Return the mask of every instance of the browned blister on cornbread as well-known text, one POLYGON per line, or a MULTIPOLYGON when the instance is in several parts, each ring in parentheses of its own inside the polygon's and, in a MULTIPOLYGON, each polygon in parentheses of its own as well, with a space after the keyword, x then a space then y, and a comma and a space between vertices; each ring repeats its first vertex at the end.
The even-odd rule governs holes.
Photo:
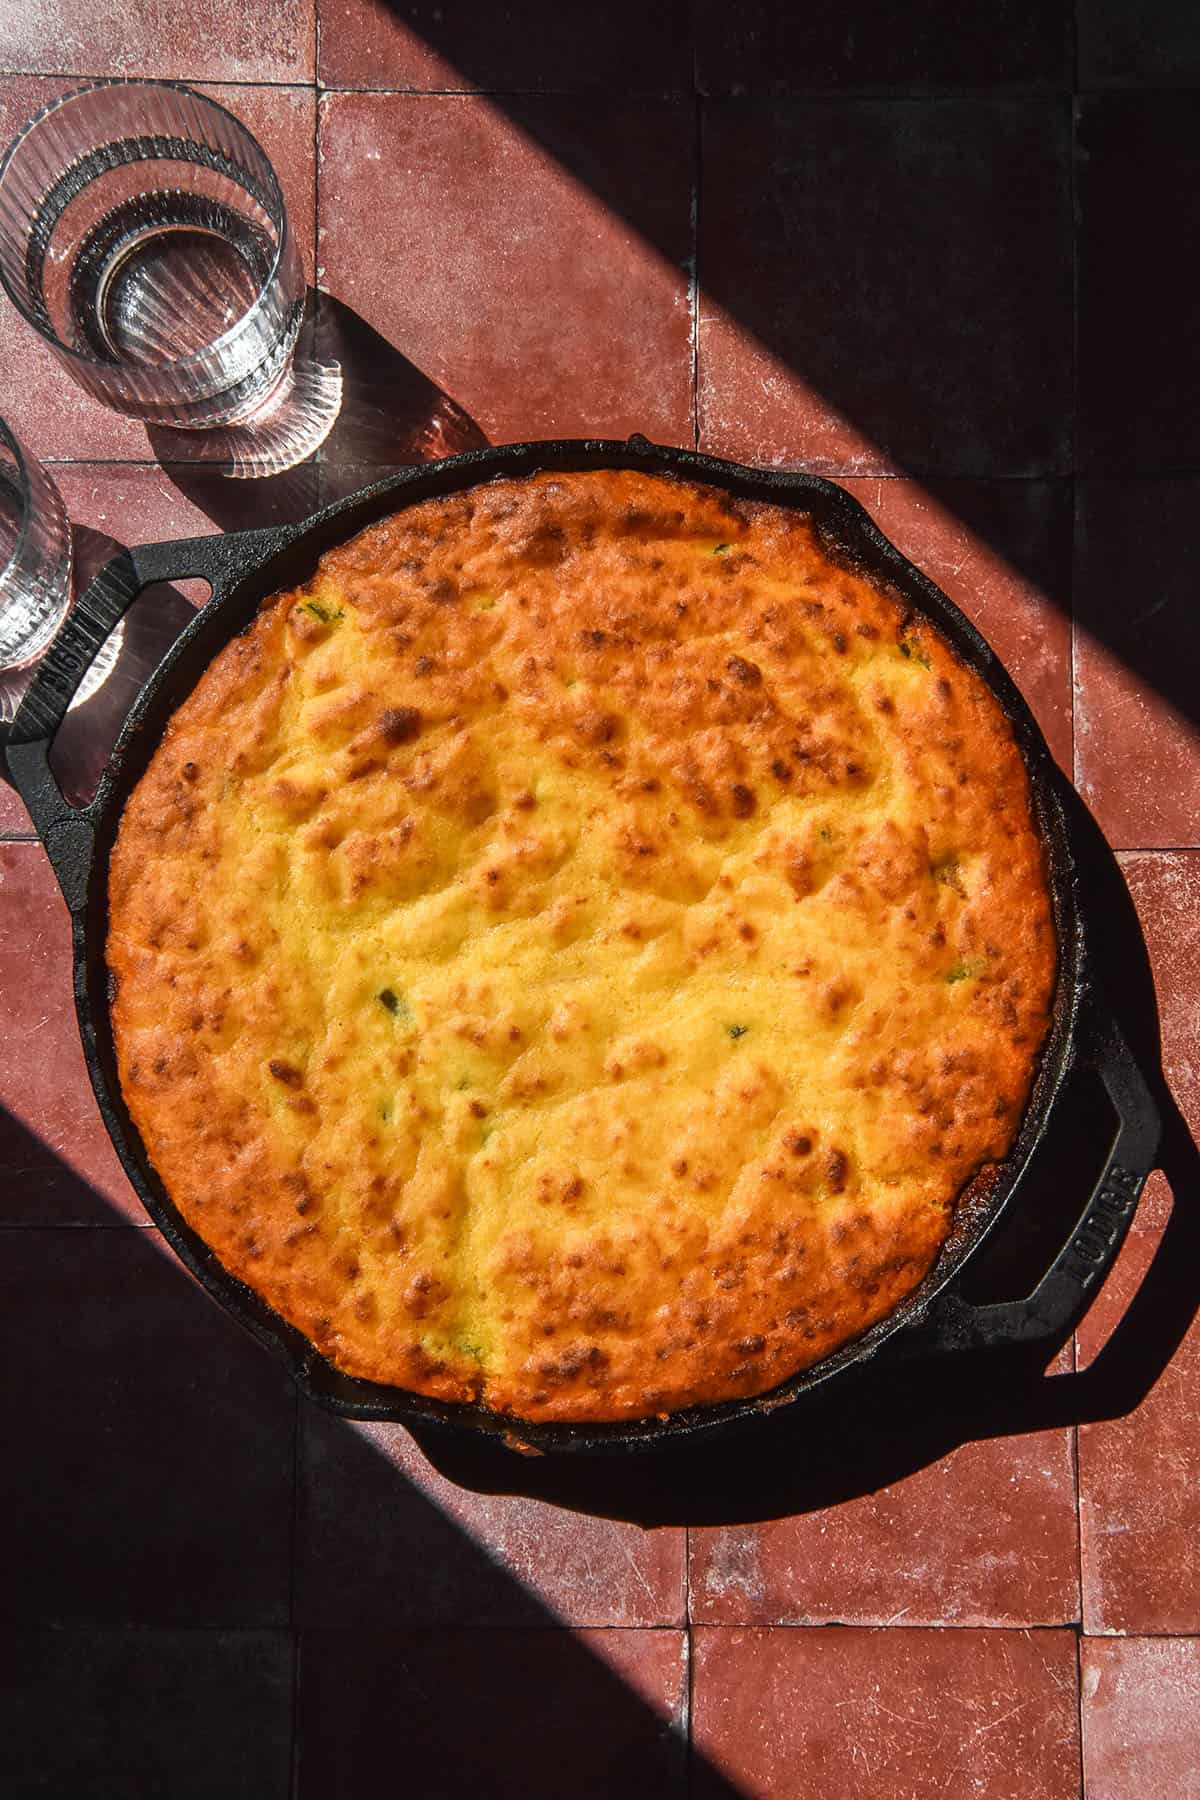
POLYGON ((224 1262, 349 1373, 546 1420, 632 1417, 768 1389, 862 1331, 911 1292, 937 1253, 966 1180, 1010 1148, 1047 1026, 1056 957, 1046 883, 1021 760, 1000 707, 928 625, 828 558, 804 515, 637 473, 608 471, 494 484, 397 514, 324 558, 308 587, 276 597, 219 656, 177 715, 126 809, 112 863, 109 956, 122 1088, 150 1156, 178 1207, 224 1262))

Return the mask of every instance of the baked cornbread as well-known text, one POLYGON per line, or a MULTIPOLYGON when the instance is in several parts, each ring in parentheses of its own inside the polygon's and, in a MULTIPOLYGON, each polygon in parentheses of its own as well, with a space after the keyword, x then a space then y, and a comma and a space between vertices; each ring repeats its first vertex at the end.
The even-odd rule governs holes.
POLYGON ((149 1155, 177 1206, 228 1267, 349 1373, 538 1420, 618 1420, 766 1390, 860 1333, 912 1291, 938 1253, 963 1184, 1011 1146, 1048 1022, 1056 954, 1043 859, 1018 748, 994 696, 928 623, 829 555, 805 514, 638 472, 603 471, 498 482, 399 512, 324 557, 308 585, 269 599, 182 704, 126 808, 111 863, 109 959, 121 1087, 149 1155))

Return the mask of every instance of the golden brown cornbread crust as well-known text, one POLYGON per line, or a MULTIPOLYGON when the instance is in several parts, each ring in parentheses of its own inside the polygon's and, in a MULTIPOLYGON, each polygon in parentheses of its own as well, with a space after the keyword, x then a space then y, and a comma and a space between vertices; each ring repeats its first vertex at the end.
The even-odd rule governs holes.
POLYGON ((121 1087, 171 1198, 223 1261, 349 1373, 544 1420, 626 1418, 768 1389, 861 1332, 915 1287, 944 1241, 956 1196, 977 1168, 1009 1150, 1048 1023, 1056 957, 1045 875, 1020 756, 998 703, 928 624, 828 557, 804 515, 640 473, 608 471, 495 483, 396 514, 325 557, 307 587, 268 600, 249 631, 225 647, 175 716, 126 809, 111 864, 109 960, 121 1087))

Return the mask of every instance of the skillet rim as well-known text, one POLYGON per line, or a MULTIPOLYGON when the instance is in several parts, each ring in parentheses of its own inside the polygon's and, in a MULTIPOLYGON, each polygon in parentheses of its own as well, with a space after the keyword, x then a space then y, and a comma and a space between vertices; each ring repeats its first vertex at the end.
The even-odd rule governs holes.
POLYGON ((664 1447, 772 1411, 875 1355, 887 1341, 924 1322, 934 1299, 946 1292, 1011 1204, 1075 1061, 1081 1000, 1086 990, 1084 923, 1060 792, 1061 777, 1032 714, 1000 660, 952 601, 887 539, 857 500, 836 483, 802 472, 759 469, 634 438, 629 440, 559 440, 490 447, 406 469, 332 503, 297 524, 194 541, 194 546, 220 546, 211 598, 171 647, 134 700, 88 814, 95 833, 84 902, 75 912, 76 995, 88 1067, 110 1135, 139 1196, 178 1256, 221 1305, 286 1361, 303 1393, 344 1417, 383 1419, 501 1439, 520 1449, 598 1453, 664 1447), (767 1393, 628 1421, 536 1423, 471 1404, 432 1401, 406 1390, 343 1375, 256 1293, 228 1271, 176 1210, 145 1153, 120 1092, 109 1016, 106 963, 108 861, 125 801, 160 742, 166 723, 223 645, 249 625, 267 596, 303 579, 323 552, 404 506, 495 480, 603 467, 634 468, 813 513, 833 554, 883 581, 941 631, 958 656, 984 678, 1010 723, 1025 765, 1054 911, 1058 956, 1053 1018, 1014 1145, 985 1194, 975 1202, 970 1183, 959 1198, 950 1234, 928 1275, 898 1307, 860 1336, 767 1393))

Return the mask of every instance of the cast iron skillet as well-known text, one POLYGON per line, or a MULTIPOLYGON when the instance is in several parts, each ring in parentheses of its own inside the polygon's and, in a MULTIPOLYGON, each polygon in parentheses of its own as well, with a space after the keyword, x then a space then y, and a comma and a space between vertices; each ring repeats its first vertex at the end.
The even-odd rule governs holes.
POLYGON ((872 1356, 892 1337, 925 1354, 1062 1338, 1115 1256, 1156 1153, 1161 1126, 1150 1092, 1107 1008, 1088 952, 1085 896, 1079 892, 1057 772, 1031 713, 990 649, 950 601, 888 543, 855 500, 835 485, 810 475, 760 471, 634 438, 628 442, 560 441, 482 449, 413 468, 325 509, 302 524, 134 548, 113 559, 82 596, 23 701, 6 744, 7 765, 43 840, 72 915, 76 1006, 87 1065, 104 1121, 134 1188, 180 1258, 220 1304, 285 1359, 302 1391, 339 1414, 486 1433, 528 1450, 595 1452, 660 1447, 785 1403, 872 1356), (966 1194, 935 1266, 912 1296, 862 1336, 764 1396, 685 1410, 667 1418, 611 1424, 549 1425, 514 1421, 479 1407, 439 1402, 341 1374, 258 1296, 229 1273, 179 1214, 152 1167, 120 1094, 111 1028, 105 958, 108 862, 124 803, 160 742, 166 723, 222 646, 250 623, 265 596, 307 580, 319 555, 394 510, 496 478, 609 467, 637 469, 701 481, 738 496, 794 507, 813 516, 831 553, 874 577, 938 626, 964 661, 982 674, 1011 721, 1028 769, 1035 812, 1047 853, 1060 955, 1054 1022, 1017 1141, 1003 1168, 966 1194), (1008 1207, 1020 1206, 1023 1172, 1069 1079, 1081 1068, 1098 1073, 1118 1120, 1104 1166, 1066 1242, 1030 1296, 1008 1304, 970 1305, 955 1291, 954 1280, 1008 1207), (208 579, 213 594, 149 678, 133 706, 92 803, 78 810, 68 805, 50 769, 47 753, 77 686, 112 628, 147 584, 195 577, 208 579))

